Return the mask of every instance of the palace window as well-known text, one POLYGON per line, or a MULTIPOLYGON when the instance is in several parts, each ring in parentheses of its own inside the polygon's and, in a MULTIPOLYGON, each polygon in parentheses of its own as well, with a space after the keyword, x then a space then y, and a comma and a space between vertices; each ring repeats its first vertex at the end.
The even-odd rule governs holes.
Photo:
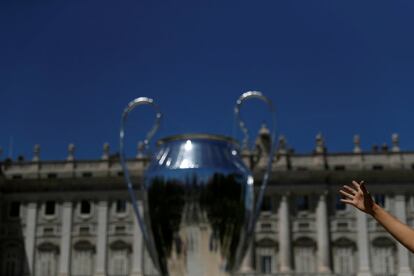
POLYGON ((88 241, 82 241, 82 240, 75 243, 74 248, 72 266, 72 276, 92 276, 94 271, 95 247, 88 241))
POLYGON ((82 177, 87 178, 91 178, 93 176, 92 172, 83 172, 82 175, 82 177))
POLYGON ((38 250, 36 256, 37 256, 36 267, 36 275, 49 276, 53 276, 57 275, 57 269, 59 256, 58 255, 58 251, 59 253, 58 247, 53 244, 49 243, 44 243, 38 246, 38 250))
POLYGON ((295 241, 294 252, 294 259, 296 270, 296 272, 301 273, 312 273, 316 272, 316 249, 315 242, 309 238, 303 237, 295 241))
POLYGON ((57 178, 57 174, 55 173, 48 173, 47 176, 47 178, 52 179, 56 179, 57 178))
POLYGON ((256 257, 257 271, 261 273, 262 274, 266 274, 275 273, 276 271, 277 263, 276 242, 270 239, 266 238, 257 242, 256 247, 255 253, 256 257))
POLYGON ((74 252, 72 264, 72 272, 74 276, 92 276, 93 274, 93 258, 94 260, 93 251, 91 250, 75 250, 74 252))
POLYGON ((345 166, 343 165, 335 165, 334 168, 335 171, 344 171, 345 170, 345 166))
POLYGON ((396 263, 397 259, 396 252, 396 247, 393 241, 386 237, 378 237, 373 242, 373 270, 374 274, 389 275, 395 275, 397 272, 397 267, 396 263))
POLYGON ((117 200, 115 204, 116 204, 115 207, 115 211, 117 214, 121 214, 126 213, 127 206, 127 202, 124 200, 117 200))
POLYGON ((44 214, 50 216, 51 216, 55 215, 56 211, 56 202, 54 201, 46 201, 45 205, 44 214))
POLYGON ((91 213, 91 203, 89 201, 85 200, 84 200, 80 202, 80 214, 83 215, 90 215, 91 213))
POLYGON ((342 247, 338 247, 334 248, 334 269, 335 273, 337 273, 341 275, 351 275, 355 274, 355 262, 354 251, 352 247, 348 246, 345 247, 341 246, 342 247))
POLYGON ((22 253, 19 246, 13 245, 11 246, 7 246, 7 247, 2 250, 4 250, 1 255, 1 275, 16 276, 20 276, 22 273, 22 258, 21 260, 22 253))
POLYGON ((271 197, 267 196, 264 196, 263 199, 261 209, 263 211, 271 211, 272 209, 272 204, 271 197))
POLYGON ((272 260, 272 256, 260 256, 260 272, 264 274, 268 274, 272 272, 271 267, 272 260))
POLYGON ((347 238, 341 237, 333 242, 333 262, 334 272, 339 275, 354 275, 356 272, 356 260, 355 251, 356 247, 355 243, 347 238))
POLYGON ((116 241, 110 244, 110 250, 108 258, 108 269, 109 275, 117 276, 120 275, 129 275, 130 271, 129 270, 130 266, 131 250, 130 245, 129 245, 122 241, 116 241))
POLYGON ((296 202, 297 210, 300 211, 304 211, 309 210, 309 196, 307 195, 303 195, 301 196, 297 196, 296 198, 296 202))
POLYGON ((372 168, 372 170, 383 170, 383 166, 381 165, 373 165, 372 168))
POLYGON ((336 210, 345 210, 346 208, 346 204, 341 201, 342 197, 341 195, 337 195, 336 198, 336 202, 335 204, 336 210))
POLYGON ((375 202, 381 206, 381 207, 385 207, 386 201, 386 199, 384 194, 375 194, 374 197, 375 202))
POLYGON ((11 202, 9 205, 9 217, 12 218, 18 218, 20 215, 20 202, 11 202))

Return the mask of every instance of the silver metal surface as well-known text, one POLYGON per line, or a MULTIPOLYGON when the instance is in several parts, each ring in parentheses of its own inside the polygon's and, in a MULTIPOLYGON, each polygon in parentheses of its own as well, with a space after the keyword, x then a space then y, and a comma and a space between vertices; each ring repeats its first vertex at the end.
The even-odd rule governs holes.
POLYGON ((136 190, 131 180, 130 174, 126 162, 126 158, 124 145, 125 131, 125 126, 129 113, 133 111, 137 107, 141 105, 149 105, 153 106, 156 111, 156 117, 154 125, 148 134, 143 142, 144 146, 144 150, 146 150, 150 140, 153 136, 159 127, 162 115, 159 110, 158 106, 154 103, 153 99, 145 97, 139 97, 130 102, 124 110, 122 114, 121 124, 120 129, 120 161, 124 175, 127 186, 128 192, 130 196, 134 212, 142 232, 143 238, 146 244, 147 249, 150 255, 154 262, 155 266, 159 267, 157 260, 157 255, 155 251, 155 246, 146 226, 143 222, 143 219, 138 208, 136 194, 136 190))
POLYGON ((144 222, 149 229, 150 237, 155 245, 161 275, 227 275, 236 271, 240 264, 244 255, 247 231, 252 220, 253 210, 253 179, 249 171, 241 160, 237 146, 225 139, 203 138, 193 138, 195 135, 184 136, 180 139, 170 140, 160 145, 145 175, 144 187, 144 222))
POLYGON ((239 125, 244 135, 244 137, 242 145, 243 149, 248 147, 248 143, 249 137, 248 130, 241 118, 240 113, 240 109, 242 105, 246 100, 254 98, 259 99, 263 101, 269 106, 271 114, 272 124, 272 128, 274 131, 275 123, 275 110, 273 105, 271 101, 259 91, 250 91, 243 93, 239 98, 236 103, 235 110, 234 108, 236 119, 239 123, 239 125))
POLYGON ((189 139, 193 139, 204 138, 214 140, 219 140, 226 141, 232 143, 239 144, 238 141, 231 137, 219 135, 209 134, 194 133, 190 134, 182 134, 170 136, 161 139, 156 143, 159 145, 168 142, 176 140, 189 139))
POLYGON ((248 236, 253 234, 255 224, 260 212, 260 208, 262 204, 263 199, 265 190, 267 186, 269 175, 271 171, 272 161, 274 154, 275 149, 276 129, 276 114, 275 109, 271 100, 264 95, 258 91, 249 91, 242 94, 236 102, 235 110, 235 116, 244 135, 244 139, 242 145, 243 149, 248 148, 249 139, 248 130, 241 118, 240 113, 240 109, 243 103, 250 99, 256 98, 261 100, 268 105, 270 113, 271 124, 270 127, 271 140, 270 149, 268 155, 268 160, 266 170, 264 174, 256 200, 256 205, 254 215, 250 226, 248 232, 248 236))
MULTIPOLYGON (((259 201, 254 207, 254 183, 252 175, 241 159, 239 144, 229 137, 206 134, 184 134, 161 139, 146 171, 141 191, 143 196, 143 218, 138 210, 135 194, 139 186, 133 186, 125 161, 124 144, 124 126, 128 113, 142 103, 154 104, 151 99, 139 97, 140 101, 127 107, 122 117, 120 137, 121 163, 138 222, 141 228, 147 249, 155 265, 161 275, 192 275, 196 276, 219 275, 233 275, 237 273, 252 237, 258 209, 263 193, 259 194, 259 201)), ((254 97, 265 97, 257 92, 242 95, 237 103, 236 112, 244 100, 254 97)), ((260 189, 266 188, 268 171, 260 189)), ((273 152, 273 134, 271 152, 273 152)))
POLYGON ((125 125, 128 115, 132 110, 141 105, 150 105, 154 108, 156 112, 155 121, 153 126, 149 132, 147 133, 146 137, 142 142, 144 146, 142 150, 147 150, 150 141, 158 129, 160 125, 160 123, 162 116, 161 112, 159 110, 158 106, 154 103, 153 99, 145 97, 139 97, 130 102, 125 109, 122 115, 121 127, 120 134, 121 148, 123 148, 123 144, 124 136, 125 128, 124 130, 125 125))

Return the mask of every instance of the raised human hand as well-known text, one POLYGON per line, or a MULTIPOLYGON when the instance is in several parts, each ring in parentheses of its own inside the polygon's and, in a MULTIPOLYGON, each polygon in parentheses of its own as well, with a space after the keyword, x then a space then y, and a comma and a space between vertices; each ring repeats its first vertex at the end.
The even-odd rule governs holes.
POLYGON ((355 181, 352 181, 353 187, 346 185, 345 184, 339 192, 343 195, 341 202, 351 205, 368 214, 372 215, 374 210, 375 203, 370 194, 367 190, 364 184, 364 180, 359 183, 355 181))

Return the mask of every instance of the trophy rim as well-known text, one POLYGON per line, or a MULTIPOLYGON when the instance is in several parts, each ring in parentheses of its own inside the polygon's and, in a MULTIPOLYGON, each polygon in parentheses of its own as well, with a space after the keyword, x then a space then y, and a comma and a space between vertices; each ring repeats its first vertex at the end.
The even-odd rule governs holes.
POLYGON ((223 135, 214 134, 200 133, 184 133, 186 134, 182 134, 167 136, 158 140, 157 145, 159 146, 172 141, 185 140, 207 140, 222 141, 237 145, 239 145, 239 142, 235 139, 231 137, 223 135))

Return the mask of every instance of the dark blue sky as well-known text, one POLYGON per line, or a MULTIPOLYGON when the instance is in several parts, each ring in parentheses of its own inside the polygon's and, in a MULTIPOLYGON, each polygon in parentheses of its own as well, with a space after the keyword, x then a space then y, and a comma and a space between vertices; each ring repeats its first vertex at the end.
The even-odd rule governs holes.
MULTIPOLYGON (((374 144, 389 143, 392 132, 400 133, 402 149, 414 150, 413 104, 414 100, 414 2, 410 1, 140 1, 50 1, 0 0, 0 82, 1 118, 0 145, 4 150, 3 157, 7 156, 9 140, 12 136, 14 158, 21 153, 30 159, 33 144, 42 144, 42 159, 65 159, 67 143, 74 142, 77 146, 77 158, 99 158, 103 142, 110 142, 112 151, 117 151, 120 114, 126 104, 135 97, 146 96, 155 98, 166 117, 157 138, 183 132, 202 132, 232 135, 234 127, 233 106, 239 95, 245 90, 261 90, 272 99, 277 108, 278 132, 285 134, 290 145, 300 152, 312 152, 315 134, 322 131, 329 151, 348 151, 352 149, 352 138, 355 133, 361 134, 363 148, 367 150, 374 144)), ((129 153, 134 156, 135 142, 142 137, 152 121, 150 108, 143 108, 131 117, 129 153)), ((245 106, 244 116, 249 117, 248 124, 254 133, 268 114, 258 101, 245 106)))

